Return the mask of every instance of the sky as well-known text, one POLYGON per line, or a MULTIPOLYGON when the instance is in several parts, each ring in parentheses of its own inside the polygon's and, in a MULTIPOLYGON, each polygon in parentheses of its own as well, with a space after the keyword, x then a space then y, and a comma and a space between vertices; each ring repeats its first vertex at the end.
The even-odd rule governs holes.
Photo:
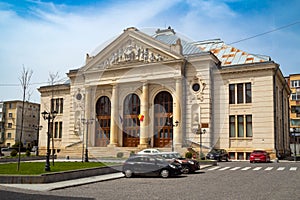
POLYGON ((281 70, 284 76, 300 73, 300 49, 300 1, 295 0, 175 0, 83 0, 0 0, 0 101, 17 100, 22 100, 23 94, 20 80, 24 68, 32 73, 28 90, 30 94, 25 99, 34 102, 40 103, 40 95, 36 88, 50 84, 50 75, 57 74, 56 80, 65 81, 69 70, 84 66, 86 53, 95 54, 96 50, 115 37, 122 34, 123 30, 129 27, 135 27, 140 30, 161 29, 171 26, 176 32, 194 41, 199 41, 219 38, 226 43, 249 53, 265 55, 270 56, 276 63, 280 64, 281 70))

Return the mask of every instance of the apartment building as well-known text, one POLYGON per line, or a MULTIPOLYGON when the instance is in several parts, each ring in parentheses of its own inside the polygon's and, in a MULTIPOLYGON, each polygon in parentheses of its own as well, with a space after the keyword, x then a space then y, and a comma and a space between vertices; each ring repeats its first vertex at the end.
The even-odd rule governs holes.
POLYGON ((0 107, 3 107, 0 110, 1 134, 1 147, 10 147, 20 140, 20 136, 22 131, 22 136, 21 141, 25 147, 31 147, 37 145, 38 141, 37 130, 38 125, 39 127, 40 106, 39 104, 30 102, 24 102, 24 113, 23 110, 23 102, 18 100, 14 100, 12 101, 7 101, 1 102, 0 107))

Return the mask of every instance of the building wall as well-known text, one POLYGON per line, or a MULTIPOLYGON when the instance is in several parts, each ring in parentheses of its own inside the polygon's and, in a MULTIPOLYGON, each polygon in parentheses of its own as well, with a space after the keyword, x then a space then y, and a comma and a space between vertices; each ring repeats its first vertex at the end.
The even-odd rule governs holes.
MULTIPOLYGON (((63 131, 62 138, 55 138, 54 149, 64 152, 71 151, 79 151, 79 156, 85 141, 85 135, 88 130, 88 147, 96 147, 95 138, 96 117, 95 110, 97 100, 102 96, 107 96, 110 100, 112 105, 110 143, 105 150, 110 152, 113 148, 124 147, 123 141, 122 122, 124 107, 123 103, 126 96, 132 93, 138 95, 141 101, 141 113, 149 118, 149 124, 142 123, 140 128, 141 132, 140 143, 138 147, 129 149, 135 151, 147 147, 153 147, 153 140, 150 145, 143 140, 154 135, 154 98, 161 91, 168 91, 173 96, 173 120, 179 121, 179 127, 174 127, 174 143, 176 151, 185 152, 187 147, 195 147, 198 152, 200 139, 199 131, 203 132, 202 144, 205 153, 212 148, 223 148, 229 151, 233 159, 247 159, 251 151, 255 149, 266 149, 274 159, 279 154, 284 154, 289 151, 288 142, 288 99, 289 91, 277 64, 271 61, 229 66, 220 66, 219 60, 211 53, 198 54, 185 58, 167 49, 151 47, 153 51, 165 55, 168 59, 163 62, 140 62, 136 60, 128 60, 120 62, 113 61, 109 64, 107 57, 117 51, 123 46, 124 39, 128 36, 126 32, 94 58, 89 58, 86 65, 77 70, 69 70, 70 85, 51 86, 41 87, 41 110, 49 111, 51 99, 64 98, 64 112, 58 114, 54 121, 63 121, 63 131), (252 116, 252 137, 229 137, 229 116, 247 115, 252 116), (229 84, 251 83, 251 103, 229 104, 229 84), (195 84, 199 84, 199 91, 192 90, 195 84), (87 119, 90 123, 86 125, 87 119)), ((41 148, 46 148, 47 130, 43 128, 40 144, 41 148)), ((158 45, 150 38, 142 38, 149 44, 158 45)), ((47 122, 42 120, 43 127, 47 127, 47 122)), ((164 150, 171 150, 167 146, 164 150)), ((237 130, 237 122, 234 126, 237 130)))
POLYGON ((4 102, 6 111, 5 116, 5 120, 4 127, 5 131, 4 134, 5 138, 4 143, 5 146, 13 146, 16 142, 20 140, 21 130, 22 132, 22 137, 21 141, 25 147, 31 147, 36 145, 37 139, 37 128, 39 124, 39 104, 29 102, 25 102, 24 107, 25 107, 23 121, 23 129, 21 128, 22 122, 22 108, 23 104, 22 101, 8 101, 4 102))

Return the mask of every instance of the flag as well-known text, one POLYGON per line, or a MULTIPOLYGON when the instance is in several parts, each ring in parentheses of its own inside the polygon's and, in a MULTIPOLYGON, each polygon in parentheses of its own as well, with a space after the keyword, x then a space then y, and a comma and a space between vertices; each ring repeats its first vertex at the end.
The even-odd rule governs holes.
POLYGON ((141 122, 144 120, 144 115, 140 114, 139 113, 138 117, 141 122))

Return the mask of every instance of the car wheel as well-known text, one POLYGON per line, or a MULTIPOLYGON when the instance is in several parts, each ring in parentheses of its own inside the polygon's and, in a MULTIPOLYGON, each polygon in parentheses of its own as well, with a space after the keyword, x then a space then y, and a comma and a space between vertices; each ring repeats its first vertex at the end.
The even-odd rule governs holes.
POLYGON ((133 172, 129 169, 127 169, 124 171, 125 177, 129 178, 133 176, 133 172))
POLYGON ((169 173, 170 175, 169 170, 165 169, 163 169, 160 174, 161 176, 161 177, 165 178, 169 177, 169 173))
POLYGON ((186 174, 190 173, 190 168, 188 166, 184 166, 182 167, 182 171, 185 175, 186 174))

